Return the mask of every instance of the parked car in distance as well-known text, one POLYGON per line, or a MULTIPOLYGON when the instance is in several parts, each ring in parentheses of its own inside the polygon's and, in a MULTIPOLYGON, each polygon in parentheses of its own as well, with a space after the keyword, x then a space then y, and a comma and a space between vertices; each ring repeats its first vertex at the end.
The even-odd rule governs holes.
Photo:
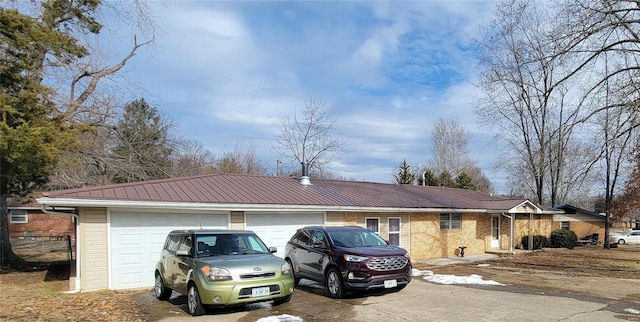
POLYGON ((610 243, 623 244, 640 244, 640 230, 629 230, 625 232, 613 233, 610 234, 610 240, 609 238, 610 243))
POLYGON ((207 307, 238 305, 272 300, 277 305, 288 302, 291 298, 294 287, 294 278, 290 265, 281 258, 272 254, 277 251, 275 247, 268 248, 254 232, 241 230, 181 230, 169 232, 155 270, 155 282, 154 293, 159 300, 169 300, 173 291, 187 295, 188 311, 193 316, 202 315, 207 307))
POLYGON ((374 232, 366 228, 354 226, 350 227, 337 227, 309 226, 298 230, 296 234, 287 242, 285 253, 285 259, 293 269, 296 286, 302 278, 313 280, 324 284, 327 288, 329 295, 334 298, 342 298, 350 291, 386 288, 387 289, 403 289, 411 280, 412 263, 406 250, 397 246, 391 245, 374 232))

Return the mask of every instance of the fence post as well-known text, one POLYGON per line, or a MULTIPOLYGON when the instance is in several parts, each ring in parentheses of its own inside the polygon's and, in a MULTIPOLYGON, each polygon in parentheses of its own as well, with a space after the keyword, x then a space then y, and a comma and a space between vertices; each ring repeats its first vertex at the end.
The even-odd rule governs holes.
POLYGON ((68 248, 70 261, 73 261, 73 251, 71 241, 70 235, 66 235, 67 244, 68 248))

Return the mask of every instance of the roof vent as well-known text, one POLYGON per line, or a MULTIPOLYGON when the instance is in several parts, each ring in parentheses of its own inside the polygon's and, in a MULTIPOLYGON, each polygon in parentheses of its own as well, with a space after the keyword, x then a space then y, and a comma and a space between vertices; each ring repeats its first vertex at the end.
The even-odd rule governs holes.
POLYGON ((300 183, 300 184, 305 185, 309 185, 311 184, 310 179, 308 175, 308 167, 307 163, 303 162, 301 163, 302 167, 302 174, 300 178, 299 177, 300 183))

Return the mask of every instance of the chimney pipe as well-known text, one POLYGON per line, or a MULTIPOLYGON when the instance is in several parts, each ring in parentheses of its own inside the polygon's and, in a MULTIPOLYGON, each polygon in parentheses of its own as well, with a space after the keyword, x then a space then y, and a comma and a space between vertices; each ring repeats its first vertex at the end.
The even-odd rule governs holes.
POLYGON ((310 179, 308 175, 308 164, 305 162, 301 162, 302 170, 302 174, 300 178, 300 184, 305 185, 309 185, 311 184, 310 179))

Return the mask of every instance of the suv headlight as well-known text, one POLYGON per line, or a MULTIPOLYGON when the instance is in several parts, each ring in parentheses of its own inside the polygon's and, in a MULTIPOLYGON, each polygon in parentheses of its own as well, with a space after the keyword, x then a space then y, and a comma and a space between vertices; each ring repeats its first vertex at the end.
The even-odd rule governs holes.
POLYGON ((288 262, 285 261, 282 265, 281 268, 281 275, 290 275, 292 274, 292 270, 291 267, 288 262))
POLYGON ((213 266, 203 266, 201 269, 208 281, 219 281, 230 280, 233 278, 232 277, 230 273, 227 269, 219 267, 213 266))
POLYGON ((344 261, 353 262, 362 262, 368 259, 368 257, 358 256, 356 255, 344 254, 343 257, 346 260, 344 261))

